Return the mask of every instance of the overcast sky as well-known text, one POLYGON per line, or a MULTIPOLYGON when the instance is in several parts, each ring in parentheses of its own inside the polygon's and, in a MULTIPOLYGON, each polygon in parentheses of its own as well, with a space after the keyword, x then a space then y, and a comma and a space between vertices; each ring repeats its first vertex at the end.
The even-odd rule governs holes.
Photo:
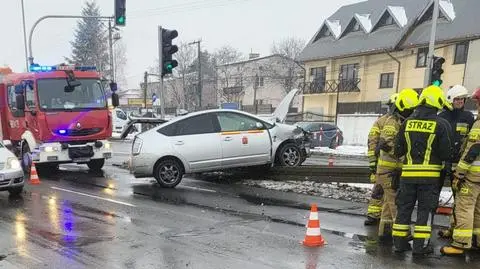
MULTIPOLYGON (((127 0, 127 14, 126 27, 122 28, 122 38, 127 50, 127 61, 126 73, 129 88, 137 88, 145 70, 153 64, 158 55, 157 38, 157 27, 161 24, 164 28, 175 29, 179 32, 179 37, 174 41, 191 41, 202 38, 202 49, 213 50, 227 44, 237 48, 243 53, 257 52, 264 56, 268 54, 273 41, 292 36, 309 40, 318 29, 325 18, 329 16, 343 5, 359 2, 359 0, 215 0, 127 0)), ((76 19, 51 19, 43 22, 36 28, 33 38, 33 54, 37 63, 47 65, 62 62, 64 56, 70 56, 71 50, 69 41, 73 40, 73 30, 76 24, 76 19)), ((0 0, 0 16, 3 22, 1 27, 2 41, 0 45, 0 65, 8 65, 18 72, 25 71, 25 60, 20 0, 0 0)), ((44 15, 79 15, 86 0, 24 0, 25 8, 27 34, 35 20, 44 15)), ((96 0, 104 16, 113 15, 113 0, 96 0)))

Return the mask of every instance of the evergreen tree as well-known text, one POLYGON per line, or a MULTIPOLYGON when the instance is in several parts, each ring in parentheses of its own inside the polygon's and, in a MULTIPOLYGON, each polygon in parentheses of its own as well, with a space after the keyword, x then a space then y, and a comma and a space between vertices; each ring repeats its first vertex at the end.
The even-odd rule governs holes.
MULTIPOLYGON (((67 61, 72 64, 85 65, 94 65, 101 74, 106 77, 111 78, 111 73, 109 64, 108 33, 108 27, 99 18, 82 18, 77 23, 74 36, 75 36, 74 41, 70 41, 72 48, 72 54, 71 58, 67 58, 67 61)), ((94 1, 90 2, 86 2, 86 4, 82 11, 82 16, 101 16, 99 8, 94 1)))

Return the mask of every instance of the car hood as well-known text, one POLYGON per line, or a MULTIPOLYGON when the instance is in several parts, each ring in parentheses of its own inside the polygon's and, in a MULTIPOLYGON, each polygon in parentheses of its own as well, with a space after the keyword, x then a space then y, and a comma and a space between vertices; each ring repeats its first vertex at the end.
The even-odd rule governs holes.
POLYGON ((7 158, 16 158, 16 156, 10 151, 5 147, 1 147, 0 150, 0 162, 6 162, 7 160, 7 158))
POLYGON ((263 119, 270 122, 277 122, 283 123, 285 120, 289 110, 294 98, 298 92, 300 90, 298 89, 292 89, 282 100, 275 110, 271 115, 269 115, 259 116, 263 119))

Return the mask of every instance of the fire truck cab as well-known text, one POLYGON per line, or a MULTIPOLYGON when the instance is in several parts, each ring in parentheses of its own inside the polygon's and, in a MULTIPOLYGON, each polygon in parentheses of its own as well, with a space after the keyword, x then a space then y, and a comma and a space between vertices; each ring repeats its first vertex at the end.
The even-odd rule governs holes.
MULTIPOLYGON (((45 66, 31 65, 29 73, 13 73, 5 75, 0 80, 0 118, 2 139, 20 159, 24 172, 29 173, 32 162, 36 164, 37 168, 51 171, 57 169, 59 164, 66 163, 72 163, 87 164, 91 170, 99 170, 103 167, 105 159, 112 158, 111 144, 108 140, 112 134, 112 117, 107 104, 108 98, 99 74, 94 67, 86 67, 65 65, 51 66, 45 66)), ((118 106, 118 97, 115 83, 110 83, 112 106, 118 106)))

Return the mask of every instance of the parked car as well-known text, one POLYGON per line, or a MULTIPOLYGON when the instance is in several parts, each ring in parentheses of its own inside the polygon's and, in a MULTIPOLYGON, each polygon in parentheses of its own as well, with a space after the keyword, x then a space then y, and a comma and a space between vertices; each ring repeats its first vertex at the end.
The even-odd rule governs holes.
POLYGON ((294 124, 309 132, 312 133, 312 140, 310 144, 312 148, 317 147, 325 147, 334 148, 343 144, 343 132, 335 125, 331 123, 319 122, 298 122, 294 124))
POLYGON ((0 191, 8 191, 12 195, 17 195, 21 193, 23 189, 24 183, 24 174, 20 162, 17 158, 11 151, 6 148, 4 144, 0 140, 0 191))
POLYGON ((271 115, 280 122, 272 122, 243 111, 216 109, 197 112, 178 117, 137 135, 133 141, 130 162, 130 171, 136 178, 153 176, 162 187, 174 187, 179 184, 185 173, 193 173, 215 171, 233 168, 267 165, 300 166, 310 154, 309 135, 301 127, 279 123, 283 120, 280 114, 271 115))

